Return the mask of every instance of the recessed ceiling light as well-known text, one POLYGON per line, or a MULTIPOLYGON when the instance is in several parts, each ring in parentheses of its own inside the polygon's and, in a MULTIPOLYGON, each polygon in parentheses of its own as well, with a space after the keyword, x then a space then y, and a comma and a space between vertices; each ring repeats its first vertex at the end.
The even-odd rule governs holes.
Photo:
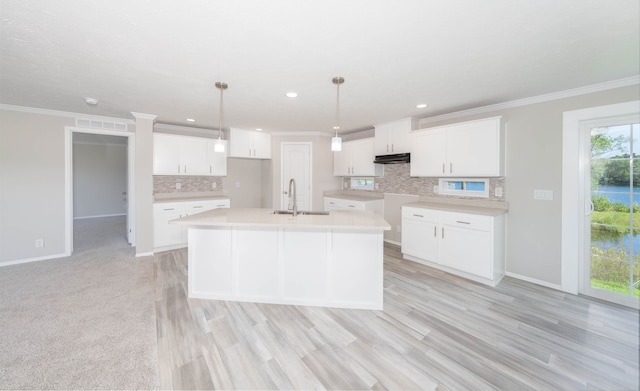
POLYGON ((286 96, 290 98, 294 98, 298 97, 298 94, 295 92, 288 92, 287 91, 286 96))
POLYGON ((423 104, 425 103, 421 104, 417 104, 416 107, 417 108, 421 109, 422 108, 426 108, 427 106, 427 104, 423 104))
POLYGON ((89 97, 85 98, 85 102, 90 105, 94 106, 98 104, 98 100, 94 98, 87 98, 89 97))
POLYGON ((189 122, 195 122, 195 119, 189 118, 187 118, 186 121, 189 122))
POLYGON ((260 128, 256 128, 256 131, 261 131, 264 129, 260 128))

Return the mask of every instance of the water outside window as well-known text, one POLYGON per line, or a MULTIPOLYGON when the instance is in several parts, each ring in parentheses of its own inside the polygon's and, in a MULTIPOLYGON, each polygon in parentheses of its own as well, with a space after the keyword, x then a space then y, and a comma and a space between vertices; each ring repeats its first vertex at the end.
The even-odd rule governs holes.
POLYGON ((629 296, 640 297, 640 284, 633 286, 640 278, 640 158, 637 154, 640 150, 638 139, 640 135, 640 123, 591 129, 591 198, 593 211, 591 215, 590 271, 589 278, 591 287, 629 296))

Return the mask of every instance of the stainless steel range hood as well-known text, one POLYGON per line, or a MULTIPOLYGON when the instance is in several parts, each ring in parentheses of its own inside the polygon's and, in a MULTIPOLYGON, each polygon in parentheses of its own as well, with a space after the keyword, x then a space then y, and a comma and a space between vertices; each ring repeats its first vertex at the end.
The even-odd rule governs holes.
POLYGON ((399 154, 381 155, 375 157, 374 163, 379 164, 393 164, 410 163, 410 153, 403 153, 399 154))

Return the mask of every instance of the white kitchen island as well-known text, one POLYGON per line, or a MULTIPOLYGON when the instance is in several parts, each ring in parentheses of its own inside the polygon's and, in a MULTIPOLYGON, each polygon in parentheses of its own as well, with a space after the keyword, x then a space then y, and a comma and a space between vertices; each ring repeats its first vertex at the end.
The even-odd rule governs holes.
POLYGON ((172 221, 188 225, 188 295, 192 298, 365 309, 383 309, 383 231, 391 228, 380 215, 365 211, 333 211, 328 215, 300 215, 274 214, 272 209, 233 208, 212 210, 172 221))

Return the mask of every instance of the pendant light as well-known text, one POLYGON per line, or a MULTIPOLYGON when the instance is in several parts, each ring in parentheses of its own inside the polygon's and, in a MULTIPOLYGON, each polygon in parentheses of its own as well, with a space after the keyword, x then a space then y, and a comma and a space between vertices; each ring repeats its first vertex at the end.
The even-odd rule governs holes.
POLYGON ((216 82, 215 85, 220 91, 219 114, 219 120, 218 137, 214 144, 214 152, 221 153, 225 153, 225 144, 222 138, 221 139, 222 133, 222 129, 223 107, 223 91, 228 88, 227 84, 223 82, 216 82))
POLYGON ((335 136, 331 139, 331 151, 341 151, 342 139, 338 135, 338 131, 340 128, 339 104, 339 95, 340 97, 339 90, 340 84, 344 83, 344 77, 335 77, 331 80, 337 87, 336 111, 336 123, 334 127, 335 132, 335 136))

